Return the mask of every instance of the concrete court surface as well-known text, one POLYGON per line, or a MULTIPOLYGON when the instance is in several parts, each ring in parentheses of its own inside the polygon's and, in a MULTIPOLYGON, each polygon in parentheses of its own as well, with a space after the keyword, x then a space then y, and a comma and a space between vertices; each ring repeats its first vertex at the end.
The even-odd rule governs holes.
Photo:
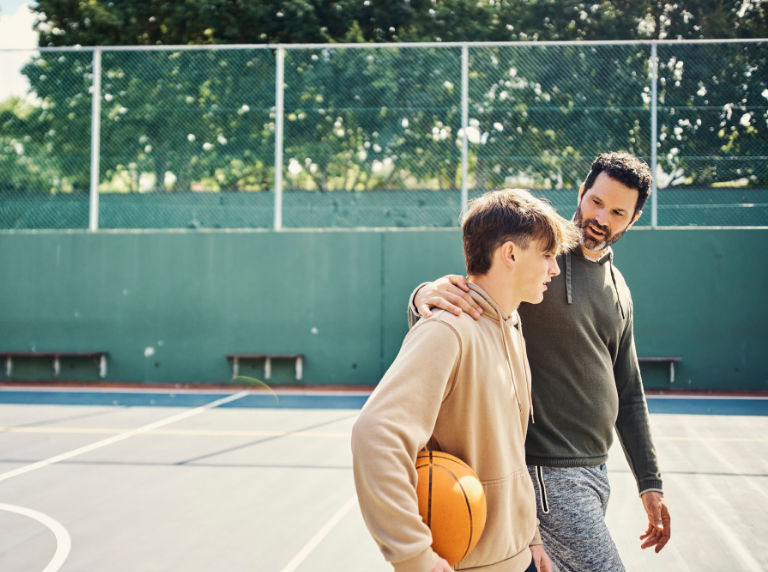
MULTIPOLYGON (((373 572, 390 570, 367 532, 357 507, 352 479, 349 433, 365 395, 259 395, 249 392, 74 390, 0 388, 0 569, 4 572, 117 572, 158 571, 373 572)), ((607 519, 629 571, 768 571, 768 399, 683 399, 650 397, 649 409, 672 517, 672 540, 659 555, 640 550, 638 537, 647 524, 620 446, 613 447, 608 466, 613 491, 607 519)))

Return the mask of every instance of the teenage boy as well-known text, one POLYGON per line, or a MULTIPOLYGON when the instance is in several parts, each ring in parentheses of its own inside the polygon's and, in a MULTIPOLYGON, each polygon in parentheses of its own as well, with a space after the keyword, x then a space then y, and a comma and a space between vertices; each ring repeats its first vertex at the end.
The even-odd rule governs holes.
POLYGON ((456 570, 468 569, 495 572, 548 571, 552 568, 537 531, 535 491, 525 464, 524 442, 532 412, 531 379, 517 308, 522 303, 539 304, 549 283, 559 272, 556 255, 573 247, 578 238, 574 225, 558 215, 552 207, 526 191, 509 189, 487 193, 470 204, 462 224, 469 297, 484 311, 477 322, 467 315, 438 311, 409 330, 397 356, 363 408, 352 430, 353 469, 358 497, 364 520, 383 554, 398 572, 446 572, 454 569, 431 549, 431 534, 418 513, 415 460, 421 449, 445 451, 462 459, 475 470, 485 489, 488 513, 485 529, 475 549, 456 565, 456 570))

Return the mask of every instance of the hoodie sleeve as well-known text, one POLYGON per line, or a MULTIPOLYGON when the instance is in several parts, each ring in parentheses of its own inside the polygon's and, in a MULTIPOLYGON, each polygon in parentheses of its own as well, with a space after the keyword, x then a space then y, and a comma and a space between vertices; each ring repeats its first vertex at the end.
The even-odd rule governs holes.
POLYGON ((619 399, 619 408, 616 427, 623 450, 637 482, 638 489, 641 493, 649 489, 662 490, 662 482, 652 438, 648 412, 633 335, 633 309, 630 299, 626 325, 622 336, 616 361, 614 365, 614 372, 619 399))
POLYGON ((424 321, 408 333, 397 356, 366 403, 353 427, 351 439, 355 485, 362 514, 368 528, 385 557, 398 572, 424 571, 432 569, 438 557, 431 548, 431 534, 419 515, 416 488, 415 457, 431 437, 443 398, 453 384, 461 346, 456 332, 444 322, 430 319, 424 321))

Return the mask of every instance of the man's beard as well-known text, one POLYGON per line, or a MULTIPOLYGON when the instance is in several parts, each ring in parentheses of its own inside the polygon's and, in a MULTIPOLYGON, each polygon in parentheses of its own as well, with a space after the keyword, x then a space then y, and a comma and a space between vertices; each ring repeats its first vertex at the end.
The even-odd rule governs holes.
POLYGON ((582 247, 591 251, 601 251, 613 244, 621 238, 626 231, 625 229, 612 235, 608 227, 600 224, 594 219, 584 220, 581 212, 581 208, 579 205, 573 219, 579 231, 579 241, 582 247), (600 238, 596 238, 587 234, 586 230, 590 225, 605 234, 600 238))

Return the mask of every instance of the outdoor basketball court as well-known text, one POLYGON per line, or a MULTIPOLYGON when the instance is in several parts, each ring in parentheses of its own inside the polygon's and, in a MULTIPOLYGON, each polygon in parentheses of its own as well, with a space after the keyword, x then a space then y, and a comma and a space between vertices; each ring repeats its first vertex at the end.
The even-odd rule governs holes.
MULTIPOLYGON (((7 572, 65 571, 110 572, 162 571, 371 572, 390 570, 367 532, 357 506, 352 477, 349 435, 365 393, 270 394, 244 391, 85 390, 0 386, 0 570, 7 572)), ((633 480, 619 447, 612 450, 609 469, 613 491, 607 519, 629 571, 767 570, 768 562, 768 399, 649 398, 651 417, 672 519, 672 540, 660 555, 640 551, 638 537, 647 526, 633 480)))

